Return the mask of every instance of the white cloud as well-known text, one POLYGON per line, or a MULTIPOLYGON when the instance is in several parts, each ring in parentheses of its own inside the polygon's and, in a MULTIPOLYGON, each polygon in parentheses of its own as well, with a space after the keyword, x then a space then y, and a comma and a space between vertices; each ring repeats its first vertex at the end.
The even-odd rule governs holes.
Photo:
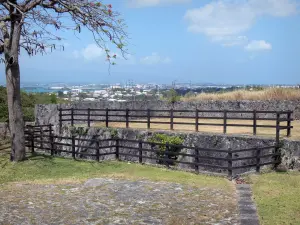
POLYGON ((95 44, 89 44, 88 46, 83 49, 79 51, 78 50, 74 50, 73 53, 73 57, 78 59, 79 58, 83 57, 85 60, 89 61, 97 59, 104 55, 104 51, 95 44))
POLYGON ((298 5, 295 0, 220 0, 218 1, 214 1, 201 7, 188 10, 184 17, 188 24, 188 31, 195 33, 201 33, 209 37, 212 41, 219 42, 223 45, 227 46, 240 45, 248 38, 242 35, 244 32, 250 29, 259 17, 264 16, 285 17, 297 13, 298 5))
POLYGON ((147 65, 162 64, 168 64, 172 62, 171 58, 167 57, 163 57, 161 56, 157 53, 153 53, 149 56, 147 56, 140 59, 140 62, 143 64, 147 65))
POLYGON ((176 4, 181 4, 191 2, 191 0, 127 0, 127 3, 129 7, 137 8, 148 7, 152 7, 159 6, 164 5, 162 6, 176 4))
POLYGON ((222 45, 226 47, 235 46, 239 46, 244 45, 248 43, 248 38, 245 36, 216 36, 211 38, 213 42, 218 42, 222 44, 222 45))
POLYGON ((248 51, 263 51, 270 50, 272 49, 272 45, 269 43, 263 40, 254 40, 250 42, 245 46, 245 50, 248 51))

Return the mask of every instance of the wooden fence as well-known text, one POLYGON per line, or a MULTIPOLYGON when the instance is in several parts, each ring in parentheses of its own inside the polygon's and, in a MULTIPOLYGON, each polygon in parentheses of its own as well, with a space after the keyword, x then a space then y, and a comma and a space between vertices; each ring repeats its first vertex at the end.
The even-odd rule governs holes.
POLYGON ((99 161, 101 157, 111 155, 118 160, 122 160, 120 159, 135 161, 142 163, 147 159, 153 160, 157 163, 161 163, 169 167, 174 164, 183 164, 190 165, 197 172, 202 169, 211 168, 219 169, 223 171, 227 171, 229 177, 232 177, 234 171, 239 169, 248 168, 255 168, 258 173, 263 165, 275 165, 280 163, 280 153, 277 145, 258 147, 243 149, 213 149, 180 145, 174 145, 167 143, 164 144, 139 140, 130 140, 117 138, 104 140, 93 137, 92 139, 77 137, 76 136, 66 137, 54 135, 52 131, 52 125, 45 125, 43 126, 26 126, 26 147, 30 148, 32 152, 39 151, 46 151, 53 156, 63 153, 68 154, 74 158, 90 157, 95 160, 99 161), (83 148, 89 152, 80 152, 79 150, 83 148), (241 158, 238 153, 246 153, 241 158), (241 162, 237 165, 234 165, 236 162, 241 162), (105 152, 101 151, 106 148, 105 152), (182 160, 188 158, 190 160, 182 160), (133 157, 137 160, 132 160, 133 157), (130 159, 125 157, 131 157, 130 159))
POLYGON ((276 129, 276 139, 279 138, 280 130, 287 130, 286 136, 291 136, 291 130, 293 127, 291 124, 292 120, 292 111, 245 111, 223 110, 202 110, 198 109, 194 110, 153 110, 149 109, 145 110, 121 109, 89 109, 91 108, 83 109, 70 108, 66 109, 59 108, 59 123, 61 128, 64 122, 70 122, 72 126, 79 121, 86 123, 89 128, 93 122, 105 122, 105 126, 109 128, 109 123, 114 122, 122 122, 126 124, 126 128, 129 128, 131 123, 140 123, 147 124, 147 128, 150 129, 152 124, 168 124, 170 130, 174 130, 174 125, 190 125, 195 127, 195 132, 201 130, 201 126, 219 126, 223 127, 223 134, 227 133, 227 127, 251 127, 255 136, 258 128, 267 128, 276 129), (198 121, 201 119, 209 120, 214 119, 218 119, 224 121, 221 123, 202 123, 198 121), (252 120, 251 124, 240 123, 238 124, 229 123, 228 120, 241 120, 239 121, 252 120), (258 124, 258 121, 274 121, 275 125, 264 125, 258 124), (173 121, 176 119, 189 119, 193 121, 183 122, 173 121), (169 121, 155 121, 154 119, 160 118, 169 119, 169 121), (200 115, 198 114, 217 114, 217 116, 208 116, 200 115), (168 115, 154 115, 157 113, 163 113, 168 115), (261 114, 270 116, 268 118, 262 117, 261 114), (243 116, 230 116, 234 114, 240 114, 243 116), (249 115, 252 117, 246 116, 244 115, 249 115), (287 124, 282 125, 283 122, 287 124))

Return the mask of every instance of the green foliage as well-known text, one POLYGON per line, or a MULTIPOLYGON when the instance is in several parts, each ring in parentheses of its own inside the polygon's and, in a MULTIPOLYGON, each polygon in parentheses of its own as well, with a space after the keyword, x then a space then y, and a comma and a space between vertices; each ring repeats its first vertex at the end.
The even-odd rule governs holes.
MULTIPOLYGON (((178 136, 168 136, 170 135, 155 133, 152 137, 148 138, 148 141, 151 142, 164 144, 164 145, 159 145, 159 151, 156 153, 159 158, 160 158, 159 163, 160 163, 164 162, 163 158, 165 157, 166 146, 165 145, 167 143, 173 145, 182 145, 184 141, 184 140, 182 137, 178 136)), ((166 154, 168 155, 168 159, 177 160, 178 158, 178 153, 180 152, 181 148, 181 147, 170 146, 169 149, 169 151, 173 153, 171 153, 166 154)), ((171 165, 172 165, 175 163, 169 162, 165 162, 171 165)))
POLYGON ((58 100, 57 102, 57 98, 56 94, 52 93, 50 96, 50 100, 52 104, 57 104, 58 100))
POLYGON ((82 136, 87 135, 89 129, 84 127, 77 127, 73 126, 71 127, 70 128, 70 132, 72 136, 82 136))
POLYGON ((111 138, 118 138, 118 130, 114 128, 111 128, 110 131, 111 138))
MULTIPOLYGON (((66 101, 56 98, 58 97, 54 94, 49 95, 48 93, 28 93, 21 91, 21 96, 22 108, 25 122, 26 121, 34 121, 34 112, 35 104, 50 104, 65 103, 66 101)), ((0 86, 0 122, 4 122, 8 121, 8 117, 9 117, 8 113, 7 96, 6 88, 2 86, 0 86)))
POLYGON ((166 97, 168 101, 169 102, 173 104, 179 101, 180 101, 180 96, 176 91, 175 89, 173 89, 169 90, 166 94, 166 97))

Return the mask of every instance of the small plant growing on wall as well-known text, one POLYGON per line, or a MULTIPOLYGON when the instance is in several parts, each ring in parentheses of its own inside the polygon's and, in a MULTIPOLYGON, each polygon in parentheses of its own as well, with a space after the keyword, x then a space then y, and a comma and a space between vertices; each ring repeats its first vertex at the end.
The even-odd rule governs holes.
POLYGON ((88 128, 81 127, 77 127, 73 126, 70 128, 70 132, 72 136, 82 136, 87 135, 88 131, 88 128))
MULTIPOLYGON (((178 153, 180 152, 181 148, 181 147, 174 146, 170 146, 169 148, 169 152, 172 152, 168 154, 165 153, 166 149, 166 143, 170 144, 171 145, 182 145, 184 141, 182 137, 178 136, 171 136, 164 134, 159 134, 157 133, 152 136, 153 137, 148 138, 148 141, 151 142, 163 144, 164 145, 159 145, 158 148, 159 151, 156 152, 157 157, 159 158, 158 163, 164 163, 164 157, 167 155, 168 157, 166 158, 176 161, 178 158, 178 153)), ((169 161, 165 163, 169 165, 173 165, 176 163, 174 162, 169 161)), ((153 144, 153 149, 155 146, 155 144, 153 144)))
POLYGON ((109 130, 111 131, 110 132, 111 138, 118 138, 118 130, 113 128, 109 130))

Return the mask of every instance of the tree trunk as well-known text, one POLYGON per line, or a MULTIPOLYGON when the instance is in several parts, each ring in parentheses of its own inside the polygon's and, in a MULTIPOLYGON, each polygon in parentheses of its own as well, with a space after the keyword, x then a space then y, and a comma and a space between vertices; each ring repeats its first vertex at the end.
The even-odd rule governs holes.
POLYGON ((18 61, 17 59, 16 62, 11 64, 9 63, 6 64, 6 81, 7 93, 8 103, 9 117, 9 121, 11 140, 11 161, 20 161, 25 159, 25 144, 24 127, 24 123, 21 103, 20 84, 20 71, 18 61))

